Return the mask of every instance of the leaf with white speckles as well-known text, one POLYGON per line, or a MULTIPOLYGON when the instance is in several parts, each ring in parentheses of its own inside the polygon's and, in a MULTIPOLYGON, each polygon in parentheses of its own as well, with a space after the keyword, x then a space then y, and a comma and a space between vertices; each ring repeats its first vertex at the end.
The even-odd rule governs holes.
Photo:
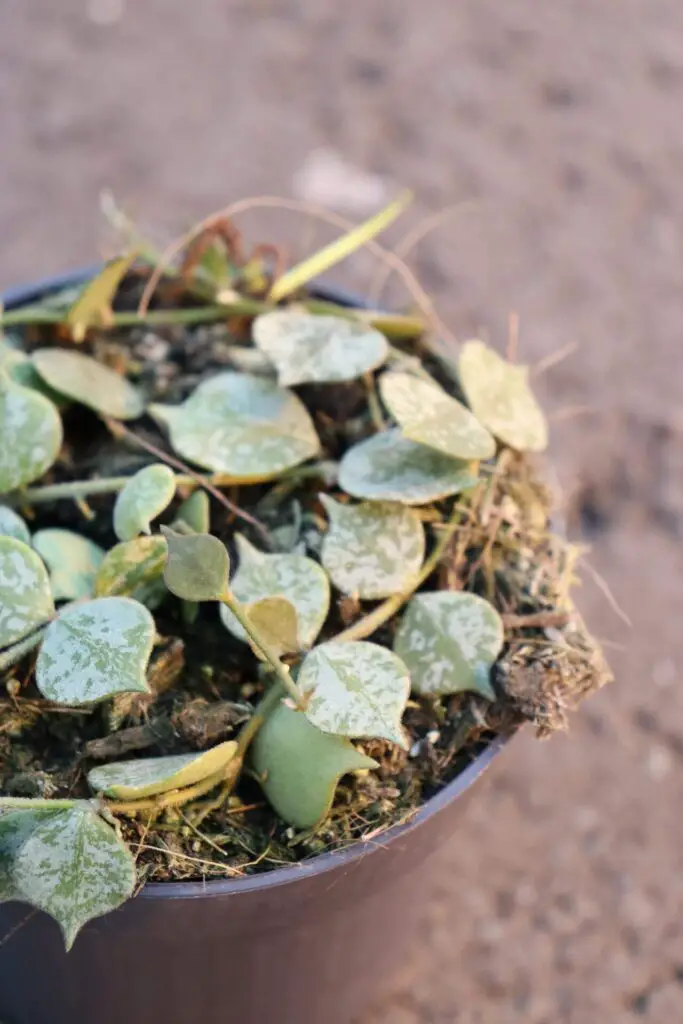
POLYGON ((24 542, 8 536, 0 536, 0 648, 13 644, 47 621, 54 612, 54 604, 47 571, 39 556, 24 542))
POLYGON ((150 522, 163 512, 174 498, 176 485, 175 474, 168 466, 161 464, 154 464, 141 469, 130 478, 117 497, 114 508, 113 518, 114 530, 118 538, 122 541, 130 540, 142 533, 150 534, 150 522))
POLYGON ((326 817, 332 804, 337 784, 342 776, 351 772, 378 767, 376 762, 357 751, 348 739, 325 733, 311 724, 305 715, 282 703, 272 711, 254 739, 251 750, 253 765, 268 801, 281 818, 289 824, 302 829, 313 828, 326 817))
POLYGON ((280 387, 272 381, 247 374, 228 372, 214 376, 200 385, 181 406, 152 405, 149 413, 168 428, 172 447, 183 457, 226 476, 235 482, 258 482, 270 480, 317 454, 319 449, 319 441, 312 421, 305 407, 295 394, 280 387))
POLYGON ((380 392, 384 403, 398 424, 403 435, 411 440, 453 457, 468 460, 488 459, 496 453, 495 439, 469 410, 435 383, 430 383, 406 372, 389 372, 380 377, 380 392))
POLYGON ((54 809, 47 808, 43 805, 34 809, 3 810, 2 797, 0 797, 0 903, 12 900, 22 900, 22 893, 17 889, 13 876, 13 865, 19 851, 34 829, 48 817, 57 813, 54 809))
POLYGON ((385 336, 367 324, 347 318, 335 316, 321 316, 289 310, 276 310, 255 318, 252 330, 255 345, 267 355, 277 368, 281 386, 290 386, 309 382, 318 383, 351 381, 385 363, 389 352, 389 347, 385 336))
POLYGON ((54 600, 76 600, 89 597, 94 594, 96 575, 103 561, 106 552, 87 538, 68 530, 57 528, 48 528, 36 532, 33 539, 33 546, 50 570, 50 583, 54 600))
POLYGON ((343 456, 339 469, 339 483, 342 489, 355 497, 378 501, 393 501, 409 505, 424 505, 472 487, 478 479, 468 462, 450 457, 402 436, 399 430, 392 429, 373 436, 353 446, 343 456))
POLYGON ((193 785, 222 770, 232 761, 237 751, 236 741, 226 741, 204 752, 124 761, 108 764, 92 769, 88 774, 88 782, 94 793, 102 793, 111 798, 123 800, 137 800, 193 785))
POLYGON ((121 420, 135 419, 143 414, 145 407, 143 396, 127 379, 95 359, 79 352, 56 348, 46 348, 35 351, 32 356, 33 363, 41 377, 52 387, 59 392, 99 413, 121 420))
POLYGON ((410 672, 414 691, 422 694, 443 695, 466 691, 476 692, 491 700, 496 700, 490 681, 490 671, 500 652, 503 642, 503 626, 500 616, 490 603, 479 596, 468 593, 443 591, 416 595, 409 604, 395 636, 394 650, 405 662, 410 672))
POLYGON ((398 504, 378 502, 365 502, 355 506, 340 504, 328 496, 320 494, 320 499, 327 511, 330 527, 323 540, 321 560, 335 586, 345 594, 356 595, 361 599, 376 600, 398 593, 408 587, 418 574, 423 562, 425 547, 424 527, 417 513, 412 509, 398 504))
POLYGON ((463 345, 459 356, 458 373, 468 402, 475 416, 502 442, 520 451, 544 451, 548 442, 548 432, 546 419, 530 388, 528 367, 509 363, 483 342, 472 339, 463 345))
POLYGON ((98 597, 113 596, 127 596, 132 597, 153 609, 159 605, 168 593, 163 581, 163 573, 167 558, 168 549, 164 538, 156 535, 148 537, 143 536, 118 544, 107 553, 98 571, 95 581, 95 593, 98 597))
POLYGON ((23 486, 39 478, 56 460, 61 446, 63 434, 60 416, 52 402, 34 390, 15 383, 0 369, 0 493, 6 493, 23 486))
POLYGON ((406 737, 401 725, 401 718, 409 696, 410 680, 407 668, 398 656, 380 645, 364 641, 321 644, 307 655, 302 665, 297 681, 304 698, 306 717, 324 732, 351 737, 385 738, 406 748, 406 737))
POLYGON ((184 600, 198 602, 221 600, 227 591, 230 565, 228 553, 224 544, 216 537, 207 534, 185 535, 175 533, 166 527, 162 527, 162 532, 168 543, 168 557, 164 572, 164 581, 168 589, 176 596, 184 600))
POLYGON ((0 536, 9 536, 21 541, 27 545, 31 545, 31 535, 27 525, 23 518, 16 513, 12 508, 0 505, 0 536))
MULTIPOLYGON (((265 554, 252 545, 241 535, 235 537, 239 560, 238 569, 231 583, 231 591, 242 604, 251 604, 267 597, 284 597, 295 607, 297 617, 299 640, 304 650, 312 646, 327 616, 330 599, 329 579, 323 569, 313 560, 298 554, 265 554)), ((222 606, 220 610, 221 619, 230 632, 239 639, 247 641, 247 635, 227 607, 222 606)))
POLYGON ((51 915, 60 927, 69 950, 85 922, 112 911, 132 895, 136 880, 135 864, 131 852, 109 824, 100 818, 88 802, 79 800, 72 807, 49 815, 35 825, 13 859, 12 874, 13 884, 23 900, 51 915))
POLYGON ((208 495, 205 490, 199 488, 180 504, 176 514, 176 519, 182 522, 196 533, 210 533, 210 504, 208 495))
POLYGON ((129 598, 112 597, 96 599, 86 603, 68 606, 47 629, 36 665, 36 682, 39 690, 48 699, 69 706, 77 706, 101 701, 123 692, 150 693, 146 678, 146 671, 155 636, 155 624, 149 612, 142 604, 129 598))
MULTIPOLYGON (((278 657, 298 652, 301 648, 298 632, 298 621, 296 609, 290 601, 280 596, 272 596, 263 598, 243 607, 250 621, 260 638, 264 640, 278 657)), ((255 654, 262 660, 266 660, 253 642, 249 640, 255 654)))

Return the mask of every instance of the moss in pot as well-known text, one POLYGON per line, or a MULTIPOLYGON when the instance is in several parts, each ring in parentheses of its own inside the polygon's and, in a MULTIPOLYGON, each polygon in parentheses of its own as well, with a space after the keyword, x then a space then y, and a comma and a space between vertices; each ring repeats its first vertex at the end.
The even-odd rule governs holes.
MULTIPOLYGON (((84 925, 126 903, 144 883, 247 878, 347 848, 410 818, 495 741, 531 719, 543 735, 564 724, 565 709, 609 678, 601 656, 570 602, 575 550, 549 530, 550 501, 532 460, 547 444, 546 424, 521 368, 477 340, 446 353, 431 343, 428 324, 413 316, 383 315, 319 300, 306 282, 359 242, 353 234, 305 265, 278 276, 264 249, 245 259, 235 230, 227 221, 199 234, 176 269, 166 268, 149 309, 150 252, 125 253, 74 295, 57 294, 5 314, 0 367, 0 814, 0 900, 24 902, 54 917, 69 948, 84 925)), ((367 238, 387 222, 386 212, 365 227, 367 238)))

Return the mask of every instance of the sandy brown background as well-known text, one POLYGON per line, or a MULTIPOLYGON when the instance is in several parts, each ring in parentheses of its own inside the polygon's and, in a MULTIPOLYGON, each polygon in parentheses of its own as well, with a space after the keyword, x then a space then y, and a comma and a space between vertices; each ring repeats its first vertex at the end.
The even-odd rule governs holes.
MULTIPOLYGON (((634 624, 626 630, 593 583, 587 580, 582 604, 609 647, 619 682, 587 705, 568 736, 538 745, 529 734, 516 741, 452 841, 412 962, 390 995, 363 1024, 675 1024, 683 1019, 683 697, 680 690, 683 551, 683 280, 683 8, 679 0, 308 0, 0 0, 0 287, 92 260, 102 237, 96 198, 106 185, 163 238, 232 198, 263 192, 290 195, 312 151, 329 146, 353 165, 414 189, 419 199, 408 223, 449 204, 471 200, 422 246, 414 263, 458 337, 480 330, 502 346, 510 309, 521 314, 521 356, 533 362, 576 341, 578 352, 537 383, 553 421, 553 458, 598 568, 634 624)), ((302 246, 310 242, 300 222, 279 216, 244 221, 257 234, 302 246)), ((364 256, 348 277, 362 286, 371 264, 364 256)))

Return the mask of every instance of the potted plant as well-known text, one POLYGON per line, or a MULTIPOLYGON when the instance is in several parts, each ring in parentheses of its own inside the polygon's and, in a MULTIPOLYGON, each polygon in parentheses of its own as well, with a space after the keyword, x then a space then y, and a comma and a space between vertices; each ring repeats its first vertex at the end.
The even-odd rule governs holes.
POLYGON ((427 857, 449 833, 472 783, 521 724, 532 720, 542 735, 564 724, 565 709, 608 679, 608 669, 570 601, 576 551, 550 528, 550 499, 533 459, 547 444, 546 421, 530 390, 527 373, 478 340, 453 349, 436 344, 426 316, 382 314, 316 289, 311 280, 379 232, 402 209, 401 201, 284 274, 275 249, 262 245, 246 256, 230 218, 211 218, 186 241, 181 262, 170 264, 141 242, 96 273, 28 289, 6 302, 0 370, 0 1019, 5 1024, 118 1024, 123 1021, 350 1022, 406 942, 421 904, 427 857))

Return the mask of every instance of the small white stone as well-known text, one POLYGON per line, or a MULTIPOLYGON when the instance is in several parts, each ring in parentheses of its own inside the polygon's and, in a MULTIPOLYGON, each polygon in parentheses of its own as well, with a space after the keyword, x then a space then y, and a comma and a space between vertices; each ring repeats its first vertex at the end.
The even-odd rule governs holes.
POLYGON ((654 745, 649 751, 646 765, 648 774, 654 781, 659 782, 663 781, 671 772, 673 768, 673 757, 670 751, 666 747, 659 745, 654 745))

